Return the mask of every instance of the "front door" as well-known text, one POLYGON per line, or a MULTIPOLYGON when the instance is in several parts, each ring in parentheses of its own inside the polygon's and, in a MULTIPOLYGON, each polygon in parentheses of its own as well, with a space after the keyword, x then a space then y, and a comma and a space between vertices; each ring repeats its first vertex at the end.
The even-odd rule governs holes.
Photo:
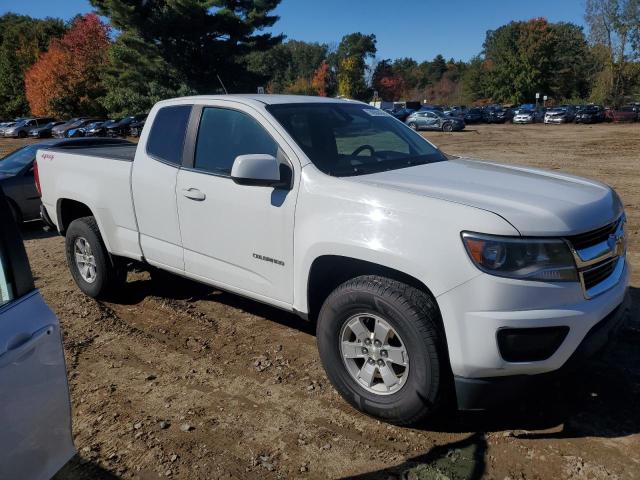
POLYGON ((284 142, 276 140, 278 134, 272 126, 255 112, 242 105, 227 106, 230 102, 221 102, 220 106, 203 106, 191 165, 184 165, 178 174, 176 193, 184 253, 185 271, 189 276, 256 298, 270 298, 289 306, 293 301, 292 271, 293 267, 293 232, 296 189, 276 189, 269 187, 241 185, 235 183, 229 175, 236 156, 247 154, 270 154, 279 159, 283 165, 294 166, 289 160, 294 154, 282 148, 284 142))
POLYGON ((25 253, 14 222, 8 214, 6 201, 0 191, 0 447, 0 478, 33 480, 51 478, 75 453, 71 431, 70 403, 59 323, 57 319, 34 287, 25 253))

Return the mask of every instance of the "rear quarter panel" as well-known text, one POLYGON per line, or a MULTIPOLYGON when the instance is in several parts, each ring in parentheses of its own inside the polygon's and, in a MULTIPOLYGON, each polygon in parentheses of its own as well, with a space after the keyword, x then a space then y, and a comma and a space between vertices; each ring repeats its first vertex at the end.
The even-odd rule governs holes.
POLYGON ((60 229, 59 206, 64 199, 77 201, 87 206, 95 217, 107 249, 113 254, 138 259, 142 257, 138 241, 137 224, 132 200, 130 180, 132 167, 131 162, 44 149, 39 150, 36 157, 42 191, 42 200, 52 220, 60 229))

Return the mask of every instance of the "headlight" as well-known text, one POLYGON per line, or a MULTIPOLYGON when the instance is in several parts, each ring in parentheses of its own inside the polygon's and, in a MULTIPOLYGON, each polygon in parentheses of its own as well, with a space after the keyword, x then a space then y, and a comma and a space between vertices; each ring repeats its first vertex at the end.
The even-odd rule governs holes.
POLYGON ((463 232, 462 239, 468 254, 474 264, 481 270, 489 274, 498 276, 518 279, 557 282, 578 280, 574 259, 566 243, 559 239, 538 239, 505 237, 463 232))

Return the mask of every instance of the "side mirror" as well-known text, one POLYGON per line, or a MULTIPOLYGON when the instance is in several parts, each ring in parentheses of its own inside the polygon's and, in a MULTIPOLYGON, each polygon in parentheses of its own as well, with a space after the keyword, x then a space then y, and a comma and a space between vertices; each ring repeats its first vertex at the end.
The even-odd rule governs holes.
POLYGON ((280 172, 280 164, 276 158, 269 154, 249 154, 247 155, 240 155, 235 158, 231 172, 231 177, 235 183, 242 185, 274 187, 284 187, 286 182, 283 183, 280 172))

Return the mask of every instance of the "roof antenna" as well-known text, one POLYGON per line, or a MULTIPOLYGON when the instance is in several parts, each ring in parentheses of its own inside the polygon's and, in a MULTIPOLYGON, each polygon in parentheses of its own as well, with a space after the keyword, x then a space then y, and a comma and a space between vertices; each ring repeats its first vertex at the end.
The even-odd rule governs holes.
POLYGON ((227 93, 228 95, 228 92, 226 88, 219 75, 217 73, 216 75, 226 95, 227 93))

